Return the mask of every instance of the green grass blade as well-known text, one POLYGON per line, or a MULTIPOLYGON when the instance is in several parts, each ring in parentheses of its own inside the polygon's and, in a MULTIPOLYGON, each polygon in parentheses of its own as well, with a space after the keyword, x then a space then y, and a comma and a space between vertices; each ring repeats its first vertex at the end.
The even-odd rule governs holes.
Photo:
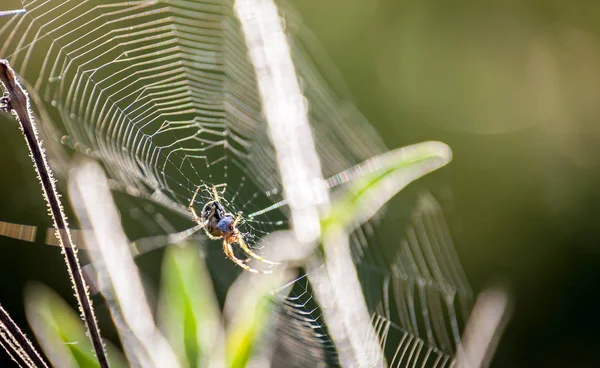
MULTIPOLYGON (((246 272, 241 274, 235 282, 229 289, 224 308, 224 315, 227 322, 227 331, 226 350, 228 367, 237 368, 246 367, 251 360, 259 361, 261 366, 271 366, 272 348, 276 344, 273 340, 279 338, 273 332, 276 328, 276 312, 280 305, 282 296, 280 292, 282 285, 290 285, 297 276, 297 269, 274 268, 272 274, 253 274, 246 272)), ((286 238, 276 233, 272 233, 262 240, 267 243, 276 239, 281 242, 286 238)), ((292 246, 292 243, 285 246, 292 246)))
POLYGON ((276 305, 270 300, 266 298, 259 298, 255 304, 251 305, 248 309, 240 308, 240 312, 243 312, 245 318, 239 318, 236 324, 228 331, 227 344, 228 366, 232 368, 241 368, 246 367, 257 347, 265 330, 269 325, 272 308, 276 305))
POLYGON ((216 363, 224 361, 223 346, 223 332, 220 313, 210 278, 206 270, 205 264, 194 247, 170 247, 167 251, 164 259, 161 285, 159 311, 159 326, 182 362, 188 362, 189 367, 204 366, 209 366, 208 362, 216 363))
MULTIPOLYGON (((27 318, 44 352, 54 367, 74 367, 93 368, 100 367, 92 346, 86 334, 86 330, 79 317, 62 298, 49 288, 41 284, 34 284, 27 287, 25 293, 27 318)), ((107 347, 110 367, 127 367, 126 361, 123 356, 113 347, 109 345, 107 347)))
POLYGON ((325 233, 328 228, 342 227, 347 229, 359 224, 363 223, 373 216, 386 202, 413 181, 431 172, 436 170, 450 162, 452 155, 450 148, 442 142, 429 141, 397 149, 375 157, 348 171, 351 176, 359 176, 348 184, 347 190, 333 202, 330 212, 323 220, 322 226, 325 233))

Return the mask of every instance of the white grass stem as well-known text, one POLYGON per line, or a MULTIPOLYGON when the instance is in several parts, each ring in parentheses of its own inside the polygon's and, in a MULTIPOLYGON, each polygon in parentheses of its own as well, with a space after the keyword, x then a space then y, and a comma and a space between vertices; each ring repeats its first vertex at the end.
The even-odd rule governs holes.
MULTIPOLYGON (((329 207, 329 198, 308 119, 308 106, 300 88, 283 25, 276 4, 271 0, 236 0, 235 9, 241 22, 252 63, 255 71, 263 109, 268 124, 271 140, 274 146, 285 195, 290 209, 294 234, 300 243, 315 243, 320 237, 320 213, 329 207)), ((315 272, 309 268, 308 274, 316 288, 317 299, 324 305, 323 310, 333 338, 339 349, 340 360, 344 366, 369 366, 364 358, 373 344, 364 342, 374 333, 368 332, 359 336, 355 331, 372 331, 365 302, 361 292, 354 266, 348 257, 329 265, 331 258, 327 257, 327 272, 315 272), (342 293, 325 294, 321 290, 341 287, 336 283, 343 280, 348 289, 352 305, 345 304, 348 299, 338 298, 342 293), (347 315, 338 319, 335 314, 341 310, 359 318, 350 321, 347 315)), ((382 355, 379 347, 373 355, 375 361, 382 361, 382 355)), ((348 247, 347 240, 339 239, 344 243, 331 245, 335 247, 348 247)))
POLYGON ((293 229, 298 240, 302 242, 315 242, 320 235, 319 209, 328 205, 328 195, 321 171, 320 161, 315 148, 307 113, 307 103, 301 92, 283 25, 276 6, 272 0, 236 0, 235 9, 242 24, 251 60, 254 66, 263 109, 268 125, 271 140, 274 145, 285 194, 291 213, 293 229))
POLYGON ((499 340, 512 310, 512 305, 507 291, 501 288, 497 287, 483 291, 478 297, 470 317, 466 325, 461 343, 457 350, 456 362, 456 366, 462 368, 481 368, 488 367, 499 340))
POLYGON ((121 226, 119 215, 113 201, 104 172, 96 162, 85 161, 70 171, 69 188, 77 215, 84 230, 84 237, 89 248, 93 264, 98 273, 100 288, 107 300, 130 362, 145 367, 178 367, 179 363, 169 344, 156 326, 146 298, 138 270, 133 260, 128 240, 121 226))

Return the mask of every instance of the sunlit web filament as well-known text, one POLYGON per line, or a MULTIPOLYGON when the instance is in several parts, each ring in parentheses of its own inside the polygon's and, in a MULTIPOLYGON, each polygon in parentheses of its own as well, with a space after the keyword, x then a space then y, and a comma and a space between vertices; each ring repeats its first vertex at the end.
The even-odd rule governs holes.
POLYGON ((287 200, 282 200, 278 202, 261 210, 252 213, 248 215, 249 219, 263 214, 279 208, 283 206, 287 205, 287 200))
POLYGON ((26 13, 26 9, 17 9, 15 10, 10 10, 0 11, 0 16, 4 16, 13 15, 22 14, 26 13))

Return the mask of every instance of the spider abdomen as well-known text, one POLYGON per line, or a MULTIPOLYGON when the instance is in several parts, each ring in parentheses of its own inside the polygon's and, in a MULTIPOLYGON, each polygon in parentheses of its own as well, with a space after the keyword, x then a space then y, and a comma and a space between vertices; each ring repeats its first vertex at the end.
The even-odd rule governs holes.
POLYGON ((223 231, 218 227, 219 223, 223 220, 226 215, 224 208, 216 201, 212 201, 207 203, 206 203, 202 210, 200 219, 204 226, 204 230, 208 235, 213 237, 218 238, 223 236, 223 231))

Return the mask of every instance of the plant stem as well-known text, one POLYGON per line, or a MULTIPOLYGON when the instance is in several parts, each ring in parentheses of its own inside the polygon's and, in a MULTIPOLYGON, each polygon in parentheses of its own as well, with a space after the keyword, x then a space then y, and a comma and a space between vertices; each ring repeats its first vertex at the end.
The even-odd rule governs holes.
POLYGON ((28 94, 19 83, 16 78, 14 71, 10 66, 7 60, 0 59, 0 80, 3 84, 8 94, 8 102, 4 108, 8 111, 12 111, 16 113, 23 134, 28 145, 33 163, 36 170, 53 220, 65 259, 71 280, 80 308, 80 312, 88 330, 89 335, 101 367, 104 368, 109 366, 103 343, 100 334, 91 301, 88 294, 88 288, 83 278, 80 264, 77 255, 77 250, 72 242, 68 225, 59 196, 56 189, 54 179, 38 137, 30 106, 28 94))
POLYGON ((0 340, 1 344, 16 362, 25 364, 30 367, 48 367, 47 365, 33 346, 28 338, 23 333, 16 323, 12 319, 0 304, 0 340))
POLYGON ((26 360, 26 358, 20 355, 17 348, 11 344, 11 342, 8 338, 2 337, 0 340, 0 347, 6 351, 11 358, 20 368, 24 367, 35 368, 32 364, 34 364, 30 361, 26 360))

